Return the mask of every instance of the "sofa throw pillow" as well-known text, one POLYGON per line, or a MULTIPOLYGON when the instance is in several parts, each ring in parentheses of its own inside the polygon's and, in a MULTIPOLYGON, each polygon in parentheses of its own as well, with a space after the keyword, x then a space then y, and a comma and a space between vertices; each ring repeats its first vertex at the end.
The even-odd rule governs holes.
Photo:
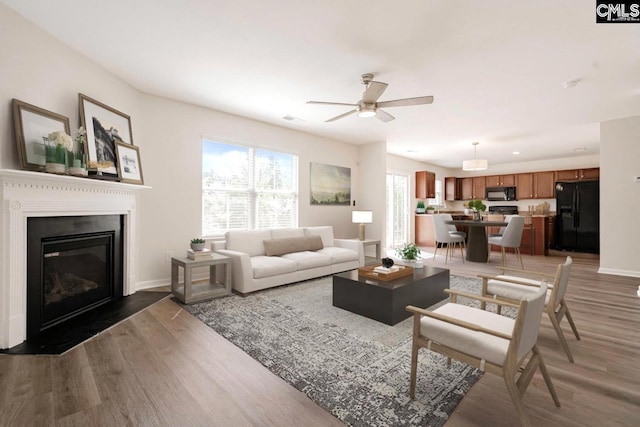
POLYGON ((320 236, 307 236, 303 237, 292 237, 276 239, 263 240, 266 256, 277 256, 295 252, 312 251, 323 249, 322 240, 320 236))
POLYGON ((334 242, 333 227, 331 226, 316 226, 312 227, 305 227, 305 235, 309 236, 316 235, 321 236, 324 247, 334 246, 334 242))

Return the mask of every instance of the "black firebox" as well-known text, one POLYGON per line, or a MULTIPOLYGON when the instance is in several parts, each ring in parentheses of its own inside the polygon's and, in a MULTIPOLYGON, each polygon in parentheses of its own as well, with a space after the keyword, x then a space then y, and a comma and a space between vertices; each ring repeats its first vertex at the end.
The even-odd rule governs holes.
POLYGON ((122 240, 123 220, 120 215, 97 215, 93 216, 39 217, 28 218, 27 227, 27 339, 39 335, 42 331, 123 296, 123 276, 122 272, 123 256, 122 240))

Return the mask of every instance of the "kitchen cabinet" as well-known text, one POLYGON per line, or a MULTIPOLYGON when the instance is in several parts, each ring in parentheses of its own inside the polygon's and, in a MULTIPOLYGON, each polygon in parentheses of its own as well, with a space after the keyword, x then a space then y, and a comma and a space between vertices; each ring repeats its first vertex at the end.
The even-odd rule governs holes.
POLYGON ((588 168, 584 169, 576 169, 556 171, 556 181, 568 181, 591 180, 595 180, 599 179, 599 168, 588 168))
POLYGON ((417 171, 415 174, 415 198, 420 199, 435 198, 435 173, 427 171, 417 171))
POLYGON ((425 214, 415 215, 415 242, 417 246, 422 247, 435 247, 435 232, 433 222, 433 215, 425 214))
POLYGON ((516 174, 508 174, 506 175, 494 175, 485 177, 485 181, 486 187, 516 186, 516 174))
POLYGON ((546 172, 534 172, 534 184, 533 188, 534 192, 534 198, 541 199, 555 198, 555 171, 548 171, 546 172))
POLYGON ((485 199, 486 197, 486 190, 485 177, 483 176, 479 176, 481 177, 473 177, 472 182, 473 180, 473 198, 476 199, 485 199))
POLYGON ((461 200, 472 200, 474 195, 473 190, 474 192, 473 178, 469 177, 459 179, 460 185, 460 195, 461 200))
POLYGON ((534 180, 533 173, 521 173, 516 175, 516 197, 518 200, 527 199, 533 199, 533 182, 534 180))
POLYGON ((445 200, 448 201, 460 200, 460 193, 458 183, 458 179, 454 177, 445 177, 445 200))

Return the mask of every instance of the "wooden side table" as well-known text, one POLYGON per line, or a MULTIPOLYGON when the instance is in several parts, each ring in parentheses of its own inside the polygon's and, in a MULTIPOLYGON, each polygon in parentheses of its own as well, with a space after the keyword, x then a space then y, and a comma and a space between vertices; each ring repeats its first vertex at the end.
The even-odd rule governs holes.
POLYGON ((230 257, 214 253, 210 259, 200 260, 192 260, 188 258, 172 258, 171 277, 171 288, 172 294, 186 304, 197 302, 231 294, 231 272, 232 266, 230 257), (192 269, 209 266, 209 279, 208 283, 192 283, 192 269), (223 265, 225 269, 225 283, 220 283, 216 281, 216 268, 223 265), (184 267, 184 283, 180 287, 179 280, 179 267, 184 267))

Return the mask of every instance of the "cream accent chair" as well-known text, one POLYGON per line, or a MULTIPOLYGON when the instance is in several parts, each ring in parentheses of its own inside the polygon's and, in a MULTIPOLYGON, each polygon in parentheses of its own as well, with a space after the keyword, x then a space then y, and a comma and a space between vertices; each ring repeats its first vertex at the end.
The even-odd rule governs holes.
MULTIPOLYGON (((536 292, 541 285, 543 280, 553 280, 553 284, 548 286, 547 294, 545 300, 545 309, 570 362, 574 363, 574 359, 566 339, 560 326, 562 320, 565 315, 577 340, 581 340, 564 297, 567 289, 572 262, 572 258, 568 256, 563 264, 558 265, 555 276, 536 272, 505 268, 500 268, 504 274, 496 276, 479 275, 483 278, 482 289, 482 297, 495 297, 495 299, 519 299, 528 293, 536 292), (505 275, 504 273, 511 270, 519 274, 524 273, 539 277, 538 281, 516 276, 505 275)), ((485 303, 481 302, 481 308, 485 309, 485 303)), ((500 306, 498 306, 497 312, 500 313, 500 306)))
POLYGON ((488 248, 487 263, 490 259, 491 249, 491 245, 496 245, 501 247, 502 261, 502 265, 506 266, 506 259, 505 248, 514 248, 517 259, 519 259, 522 269, 524 269, 523 261, 520 252, 519 248, 521 244, 522 235, 525 221, 525 217, 523 216, 514 215, 509 221, 507 226, 505 228, 504 233, 500 236, 493 236, 488 238, 488 248))
POLYGON ((452 256, 457 243, 460 247, 460 252, 464 264, 464 259, 463 246, 466 249, 464 236, 451 233, 445 221, 445 214, 432 214, 436 244, 434 251, 433 258, 436 256, 438 248, 438 244, 446 245, 445 259, 445 263, 447 263, 448 259, 452 256), (451 244, 453 244, 453 249, 451 249, 451 244))
POLYGON ((485 371, 502 376, 522 426, 530 426, 531 422, 525 410, 522 398, 537 368, 540 370, 556 406, 560 408, 560 403, 542 357, 536 344, 547 287, 543 282, 537 293, 529 293, 520 301, 499 301, 502 305, 517 308, 518 312, 515 319, 469 306, 455 303, 458 295, 486 302, 495 302, 489 299, 469 293, 446 290, 450 295, 450 301, 432 312, 412 306, 407 306, 407 310, 413 313, 413 337, 410 384, 410 396, 412 400, 415 396, 418 350, 424 348, 444 355, 485 371), (519 368, 527 361, 523 371, 519 368))
POLYGON ((463 237, 466 241, 466 233, 463 231, 458 231, 455 225, 451 224, 446 224, 446 221, 452 221, 453 219, 452 215, 450 214, 441 214, 445 222, 445 224, 450 234, 454 235, 458 235, 463 237))

